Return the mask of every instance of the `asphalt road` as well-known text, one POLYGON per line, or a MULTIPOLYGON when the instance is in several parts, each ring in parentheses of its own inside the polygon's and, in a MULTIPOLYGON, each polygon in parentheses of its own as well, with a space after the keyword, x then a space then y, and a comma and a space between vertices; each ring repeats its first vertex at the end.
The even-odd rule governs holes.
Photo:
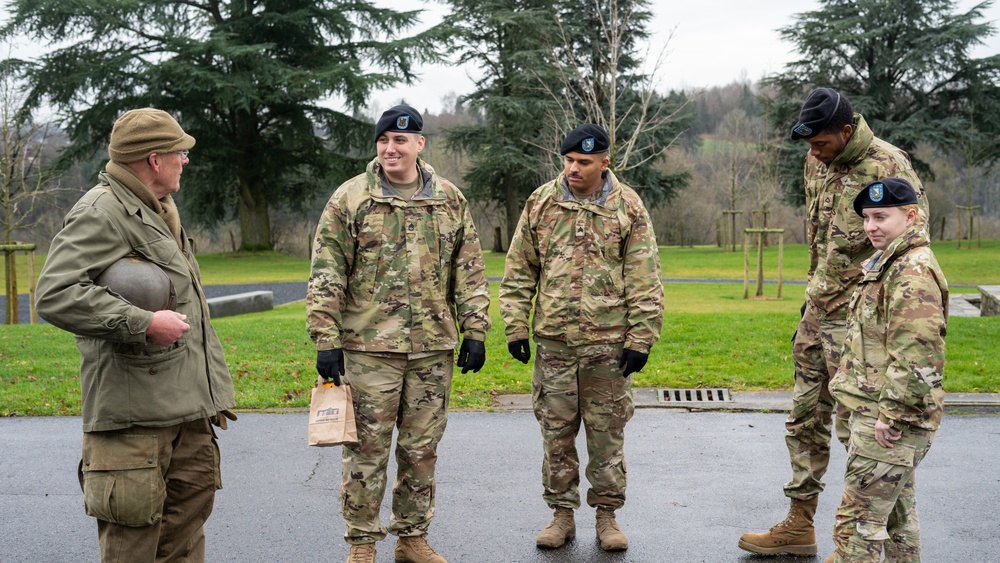
MULTIPOLYGON (((659 409, 641 409, 628 427, 629 500, 618 519, 631 540, 629 550, 615 555, 601 552, 594 538, 594 511, 586 507, 577 512, 578 538, 559 550, 538 551, 533 539, 552 515, 540 498, 541 443, 537 424, 530 413, 453 412, 439 452, 436 514, 428 541, 452 563, 701 562, 820 562, 833 550, 830 532, 841 489, 845 453, 836 446, 826 492, 821 497, 817 520, 819 555, 814 558, 760 558, 741 551, 736 542, 743 531, 765 529, 783 517, 788 505, 780 490, 790 473, 783 438, 783 414, 741 413, 690 413, 659 409)), ((206 527, 209 562, 282 562, 345 561, 347 552, 339 509, 340 448, 306 447, 306 413, 287 414, 243 414, 221 437, 224 489, 217 495, 216 510, 206 527)), ((40 563, 98 561, 96 526, 84 513, 75 471, 80 447, 79 418, 0 418, 0 561, 40 563)), ((947 416, 931 451, 917 472, 925 563, 1000 562, 1000 522, 995 515, 1000 493, 1000 420, 995 416, 947 416)), ((392 562, 393 537, 378 544, 378 562, 392 562)), ((388 506, 383 506, 383 520, 388 521, 388 506)))

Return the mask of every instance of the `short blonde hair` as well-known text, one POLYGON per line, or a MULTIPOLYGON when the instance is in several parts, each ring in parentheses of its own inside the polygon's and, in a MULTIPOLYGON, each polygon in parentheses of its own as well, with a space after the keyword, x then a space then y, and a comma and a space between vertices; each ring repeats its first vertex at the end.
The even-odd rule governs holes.
POLYGON ((917 214, 915 219, 914 224, 919 226, 927 223, 928 219, 922 208, 920 208, 918 204, 906 204, 898 206, 906 215, 911 210, 916 210, 917 214))

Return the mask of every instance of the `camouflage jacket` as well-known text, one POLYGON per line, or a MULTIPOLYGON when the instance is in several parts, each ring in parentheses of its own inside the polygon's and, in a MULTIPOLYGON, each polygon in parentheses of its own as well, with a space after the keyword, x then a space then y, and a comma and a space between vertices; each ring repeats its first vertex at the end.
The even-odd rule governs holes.
POLYGON ((465 198, 455 185, 437 176, 428 164, 418 161, 424 184, 409 202, 400 197, 383 181, 377 158, 368 164, 366 172, 340 185, 327 203, 317 228, 307 298, 307 329, 318 350, 344 348, 357 351, 413 353, 454 349, 458 342, 458 324, 465 338, 483 341, 490 328, 489 305, 490 296, 480 242, 465 198))
POLYGON ((621 183, 609 170, 601 197, 594 201, 578 201, 572 196, 561 175, 554 181, 541 186, 530 196, 522 213, 506 259, 505 274, 500 289, 500 306, 508 342, 529 338, 528 320, 534 298, 533 332, 537 336, 563 341, 572 346, 624 342, 627 348, 646 353, 659 338, 663 316, 663 290, 657 245, 648 214, 636 192, 621 183))
POLYGON ((876 137, 860 114, 855 114, 855 132, 843 150, 828 167, 809 154, 804 169, 807 212, 807 240, 810 256, 810 263, 806 296, 816 310, 818 319, 843 321, 847 315, 847 305, 861 275, 861 261, 875 250, 863 230, 863 219, 856 214, 852 203, 862 187, 868 182, 887 177, 900 177, 909 181, 917 192, 921 208, 928 213, 926 196, 905 152, 876 137))
POLYGON ((834 397, 848 409, 890 424, 897 421, 936 431, 941 421, 943 393, 942 387, 948 296, 947 283, 932 251, 925 229, 912 227, 901 235, 883 252, 876 253, 865 265, 863 276, 849 306, 848 331, 838 371, 830 384, 834 397))

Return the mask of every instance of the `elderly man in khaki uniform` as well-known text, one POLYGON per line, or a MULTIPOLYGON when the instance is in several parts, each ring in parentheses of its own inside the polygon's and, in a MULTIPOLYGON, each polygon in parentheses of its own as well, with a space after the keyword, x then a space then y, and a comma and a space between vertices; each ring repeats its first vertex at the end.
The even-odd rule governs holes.
MULTIPOLYGON (((79 471, 86 512, 97 519, 102 562, 205 561, 204 524, 212 511, 215 491, 221 487, 218 449, 212 423, 224 428, 235 404, 234 389, 219 340, 211 324, 201 283, 199 267, 171 196, 180 189, 180 175, 195 142, 168 113, 150 108, 128 111, 115 122, 109 144, 110 159, 98 185, 85 194, 66 216, 63 227, 53 241, 38 283, 37 302, 40 315, 54 325, 75 334, 81 357, 81 386, 84 452, 79 471), (107 268, 123 259, 149 263, 164 273, 176 295, 171 304, 159 310, 144 310, 115 291, 94 282, 107 268)), ((118 289, 134 295, 132 286, 118 289)), ((152 288, 138 288, 140 296, 152 288)))
POLYGON ((425 539, 434 512, 435 472, 438 444, 445 430, 456 348, 462 335, 457 362, 463 373, 479 371, 485 361, 485 337, 490 328, 489 291, 480 243, 467 202, 459 190, 417 157, 424 146, 421 115, 412 106, 398 105, 383 113, 374 130, 377 155, 363 173, 339 186, 328 202, 317 228, 307 300, 307 327, 317 349, 318 374, 339 384, 343 375, 352 389, 359 442, 343 446, 342 477, 342 506, 351 563, 375 563, 375 543, 391 533, 399 537, 394 552, 396 562, 445 563, 425 539), (379 510, 386 486, 388 461, 394 427, 398 427, 396 454, 398 469, 392 496, 392 514, 388 529, 380 522, 379 510))
POLYGON ((631 387, 633 373, 641 370, 660 334, 663 317, 663 295, 658 250, 649 216, 639 196, 609 170, 609 138, 604 128, 588 123, 569 132, 561 147, 565 171, 529 196, 510 247, 499 293, 509 351, 514 358, 526 364, 530 360, 529 317, 534 309, 532 328, 537 349, 532 380, 533 407, 543 435, 543 499, 554 511, 554 519, 536 538, 537 548, 558 548, 575 536, 574 510, 579 507, 579 462, 575 441, 582 422, 585 429, 589 460, 585 472, 590 485, 586 502, 596 509, 596 532, 604 551, 627 550, 628 542, 614 515, 625 503, 626 477, 624 451, 624 430, 634 411, 631 387))

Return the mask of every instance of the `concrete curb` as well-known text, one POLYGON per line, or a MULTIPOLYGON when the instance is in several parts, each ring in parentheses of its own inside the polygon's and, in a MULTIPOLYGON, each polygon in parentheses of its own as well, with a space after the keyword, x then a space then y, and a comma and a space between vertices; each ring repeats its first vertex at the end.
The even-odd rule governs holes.
MULTIPOLYGON (((690 401, 680 402, 660 401, 658 388, 638 388, 633 388, 633 397, 636 408, 654 408, 693 412, 789 412, 792 404, 792 393, 787 391, 741 392, 730 392, 731 401, 690 401)), ((953 414, 964 413, 1000 413, 1000 393, 945 393, 945 411, 953 414)), ((531 395, 525 394, 498 395, 493 404, 494 410, 513 412, 528 412, 532 410, 531 395)))

